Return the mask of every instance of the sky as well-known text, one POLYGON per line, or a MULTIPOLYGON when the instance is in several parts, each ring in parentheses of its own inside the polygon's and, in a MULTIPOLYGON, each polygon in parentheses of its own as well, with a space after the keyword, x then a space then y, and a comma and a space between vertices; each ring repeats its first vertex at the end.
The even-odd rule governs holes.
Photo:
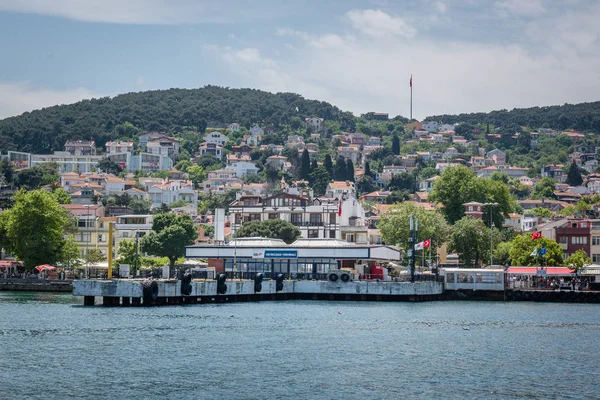
POLYGON ((256 88, 272 92, 296 92, 309 99, 326 101, 357 115, 370 111, 409 116, 410 93, 409 80, 413 75, 413 117, 420 119, 433 115, 596 101, 600 96, 600 0, 311 0, 211 0, 0 0, 0 119, 52 105, 130 92, 174 88, 196 88, 210 85, 256 88))

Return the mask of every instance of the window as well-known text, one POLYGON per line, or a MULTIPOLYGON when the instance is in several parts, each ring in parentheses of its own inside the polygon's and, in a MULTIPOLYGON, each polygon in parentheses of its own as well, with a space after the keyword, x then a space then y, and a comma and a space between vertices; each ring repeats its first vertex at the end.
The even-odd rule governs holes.
POLYGON ((354 235, 355 234, 347 234, 346 237, 346 241, 348 242, 353 243, 355 242, 354 235))
POLYGON ((308 238, 318 238, 319 236, 319 230, 315 229, 311 229, 309 230, 308 231, 308 238))
POLYGON ((291 223, 297 225, 301 225, 302 223, 302 214, 291 214, 291 223))
POLYGON ((103 234, 99 234, 98 237, 98 241, 101 242, 106 242, 107 240, 107 235, 103 234))
POLYGON ((336 237, 336 230, 330 230, 329 233, 329 237, 333 239, 337 238, 336 237))
POLYGON ((473 206, 468 206, 468 211, 471 212, 473 211, 473 206))
POLYGON ((563 260, 566 260, 569 256, 569 254, 567 253, 563 253, 562 256, 563 260))
POLYGON ((592 254, 592 262, 596 264, 599 263, 600 263, 600 254, 592 254))
POLYGON ((564 236, 560 236, 562 237, 559 237, 559 243, 562 244, 568 244, 568 237, 564 236))
POLYGON ((600 245, 600 236, 592 236, 592 245, 600 245))
POLYGON ((329 223, 332 224, 336 224, 336 213, 330 213, 329 216, 329 223))
POLYGON ((587 237, 579 237, 573 236, 572 239, 571 243, 574 244, 584 245, 587 244, 587 237))
POLYGON ((310 219, 311 225, 320 225, 321 223, 321 214, 313 213, 310 214, 310 219))
POLYGON ((270 220, 275 219, 280 219, 280 214, 278 213, 270 213, 268 216, 269 221, 270 220))

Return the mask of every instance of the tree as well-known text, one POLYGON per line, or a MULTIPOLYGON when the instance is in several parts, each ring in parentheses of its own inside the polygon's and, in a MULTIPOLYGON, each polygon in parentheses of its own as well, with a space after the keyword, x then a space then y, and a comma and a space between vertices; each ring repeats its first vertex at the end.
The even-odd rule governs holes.
POLYGON ((189 166, 186 171, 189 175, 190 180, 193 182, 195 189, 199 188, 204 181, 206 179, 207 175, 203 167, 199 166, 189 166))
POLYGON ((150 200, 138 199, 140 198, 135 197, 133 198, 132 198, 130 203, 129 206, 133 211, 133 213, 138 215, 149 214, 150 212, 151 206, 152 204, 150 200))
POLYGON ((333 162, 330 154, 326 154, 325 156, 323 165, 331 177, 333 177, 334 173, 334 171, 333 162))
POLYGON ((64 188, 60 187, 61 188, 58 188, 52 193, 55 198, 59 204, 71 204, 72 199, 68 193, 64 188))
POLYGON ((339 156, 336 160, 334 175, 334 179, 337 181, 345 181, 347 176, 346 163, 344 158, 340 157, 339 156))
POLYGON ((97 167, 100 171, 111 174, 118 175, 123 171, 123 168, 119 164, 108 158, 103 158, 98 162, 97 167))
POLYGON ((577 274, 585 265, 591 264, 591 258, 587 256, 587 254, 584 249, 579 249, 574 253, 569 256, 565 261, 566 266, 577 274))
POLYGON ((484 261, 489 258, 490 244, 490 233, 489 228, 485 226, 484 222, 480 219, 465 216, 456 222, 453 226, 449 247, 450 251, 456 252, 467 267, 475 267, 479 266, 479 261, 484 261))
POLYGON ((398 136, 396 135, 394 135, 392 139, 392 153, 395 155, 399 155, 400 153, 400 140, 398 136))
POLYGON ((556 266, 563 265, 562 250, 557 242, 549 238, 543 237, 541 239, 533 240, 531 234, 517 235, 511 242, 510 257, 512 265, 523 266, 543 265, 556 266), (543 256, 539 257, 539 252, 542 248, 546 248, 546 252, 543 256), (535 255, 531 255, 535 251, 535 255))
POLYGON ((317 170, 318 164, 316 159, 313 159, 311 162, 311 166, 310 168, 311 172, 315 170, 316 168, 317 170))
POLYGON ((73 235, 69 235, 64 241, 61 248, 60 247, 60 252, 56 260, 61 263, 65 266, 75 268, 81 265, 82 263, 80 259, 80 251, 76 241, 74 240, 73 235))
POLYGON ((331 181, 331 177, 327 171, 324 166, 319 166, 318 168, 312 171, 309 177, 312 184, 313 191, 315 196, 323 196, 325 193, 328 185, 331 181))
POLYGON ((392 191, 399 190, 405 190, 411 193, 415 192, 416 186, 416 181, 415 176, 406 172, 401 173, 393 175, 388 185, 388 189, 392 191))
POLYGON ((546 208, 540 207, 536 207, 534 208, 526 211, 525 214, 529 215, 533 215, 544 218, 549 218, 553 215, 551 211, 546 208))
POLYGON ((544 177, 536 184, 532 193, 532 197, 536 199, 548 199, 553 198, 553 193, 555 189, 555 184, 556 184, 555 180, 549 177, 544 177))
POLYGON ((428 239, 432 239, 432 253, 436 253, 436 247, 448 241, 450 229, 443 216, 439 213, 435 211, 427 211, 423 208, 412 203, 402 203, 392 208, 381 216, 381 220, 378 226, 384 242, 389 245, 395 245, 405 250, 411 249, 408 242, 410 236, 409 223, 409 217, 412 215, 418 217, 418 231, 417 242, 428 239))
POLYGON ((100 250, 96 249, 90 249, 88 253, 86 259, 87 263, 93 265, 106 261, 106 257, 100 250))
POLYGON ((175 168, 176 170, 186 172, 188 168, 192 166, 191 161, 188 159, 181 159, 175 166, 175 168))
POLYGON ((367 175, 364 175, 359 181, 357 185, 357 188, 360 193, 370 193, 376 190, 377 190, 377 186, 374 181, 374 180, 371 176, 367 175))
POLYGON ((510 257, 510 250, 512 246, 511 242, 501 242, 496 245, 493 251, 493 255, 494 263, 498 265, 510 265, 511 262, 510 257))
POLYGON ((197 237, 197 230, 191 217, 187 215, 177 215, 173 213, 159 213, 154 218, 151 232, 143 237, 140 244, 143 252, 162 257, 169 257, 170 267, 173 270, 176 259, 185 255, 185 246, 193 244, 197 237))
POLYGON ((583 183, 583 179, 580 172, 578 167, 574 160, 573 161, 569 168, 566 180, 566 183, 570 186, 579 186, 583 183))
POLYGON ((301 161, 300 174, 300 179, 304 180, 308 180, 311 171, 310 168, 310 158, 308 150, 305 148, 302 153, 301 161))
POLYGON ((138 249, 136 248, 136 244, 135 240, 128 239, 124 239, 119 242, 118 256, 119 255, 118 261, 120 265, 121 264, 129 265, 132 272, 135 276, 135 272, 134 270, 136 266, 139 267, 140 265, 140 257, 138 249))
POLYGON ((289 244, 293 242, 301 236, 300 230, 290 222, 278 219, 273 219, 271 220, 246 222, 242 226, 235 234, 235 238, 248 237, 260 237, 280 239, 289 244))
POLYGON ((3 247, 23 261, 26 268, 30 269, 38 265, 47 263, 51 264, 57 261, 66 239, 64 235, 74 230, 74 224, 66 210, 60 206, 53 195, 44 190, 25 191, 21 190, 15 194, 15 204, 12 209, 6 211, 0 215, 0 240, 3 247))
POLYGON ((354 182, 355 178, 354 164, 353 163, 351 159, 347 159, 346 162, 346 180, 354 182))
POLYGON ((151 177, 165 179, 169 177, 169 172, 165 170, 157 170, 151 174, 151 177))
POLYGON ((371 171, 370 164, 367 160, 367 162, 365 162, 365 167, 364 174, 365 178, 367 176, 372 177, 372 173, 371 171))
POLYGON ((461 165, 446 169, 436 182, 430 196, 431 200, 443 203, 443 212, 448 222, 453 224, 465 215, 465 203, 471 202, 492 203, 498 203, 498 206, 488 206, 484 208, 483 220, 487 225, 490 220, 490 211, 492 215, 492 220, 495 226, 502 226, 504 222, 504 216, 512 212, 515 206, 515 202, 506 185, 499 181, 476 177, 473 171, 461 165))

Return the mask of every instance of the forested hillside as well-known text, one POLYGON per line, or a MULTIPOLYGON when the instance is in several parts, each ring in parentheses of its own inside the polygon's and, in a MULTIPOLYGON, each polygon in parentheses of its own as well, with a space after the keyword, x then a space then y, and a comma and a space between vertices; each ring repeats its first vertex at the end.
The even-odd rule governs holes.
POLYGON ((441 121, 445 123, 452 124, 463 122, 474 124, 482 124, 489 123, 497 127, 501 127, 511 125, 517 125, 530 127, 535 129, 545 127, 557 129, 575 129, 581 131, 589 131, 600 132, 600 102, 594 102, 590 103, 568 104, 560 106, 555 106, 537 107, 508 110, 503 110, 493 111, 489 113, 476 113, 453 115, 439 115, 428 117, 427 120, 441 121))
POLYGON ((178 130, 187 127, 203 132, 206 125, 223 125, 234 121, 248 127, 252 124, 277 127, 283 124, 297 125, 304 124, 304 117, 315 116, 338 121, 343 128, 352 128, 354 121, 351 113, 345 113, 328 103, 314 100, 306 100, 302 96, 291 93, 280 93, 274 94, 254 89, 232 89, 210 86, 198 89, 175 89, 123 94, 115 97, 80 101, 74 104, 51 107, 0 120, 0 149, 25 151, 35 153, 46 153, 63 149, 66 139, 94 139, 98 146, 103 146, 106 141, 119 138, 121 134, 114 129, 117 125, 128 122, 143 130, 178 130))

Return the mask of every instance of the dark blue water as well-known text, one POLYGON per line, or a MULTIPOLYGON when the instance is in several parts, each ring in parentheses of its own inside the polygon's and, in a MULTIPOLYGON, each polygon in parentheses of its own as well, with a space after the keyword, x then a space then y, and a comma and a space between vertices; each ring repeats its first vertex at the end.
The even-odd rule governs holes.
POLYGON ((600 305, 473 302, 379 303, 295 301, 145 308, 92 308, 80 306, 81 300, 61 294, 0 293, 0 399, 26 398, 53 399, 82 398, 107 399, 407 399, 548 398, 583 399, 600 398, 600 305))

